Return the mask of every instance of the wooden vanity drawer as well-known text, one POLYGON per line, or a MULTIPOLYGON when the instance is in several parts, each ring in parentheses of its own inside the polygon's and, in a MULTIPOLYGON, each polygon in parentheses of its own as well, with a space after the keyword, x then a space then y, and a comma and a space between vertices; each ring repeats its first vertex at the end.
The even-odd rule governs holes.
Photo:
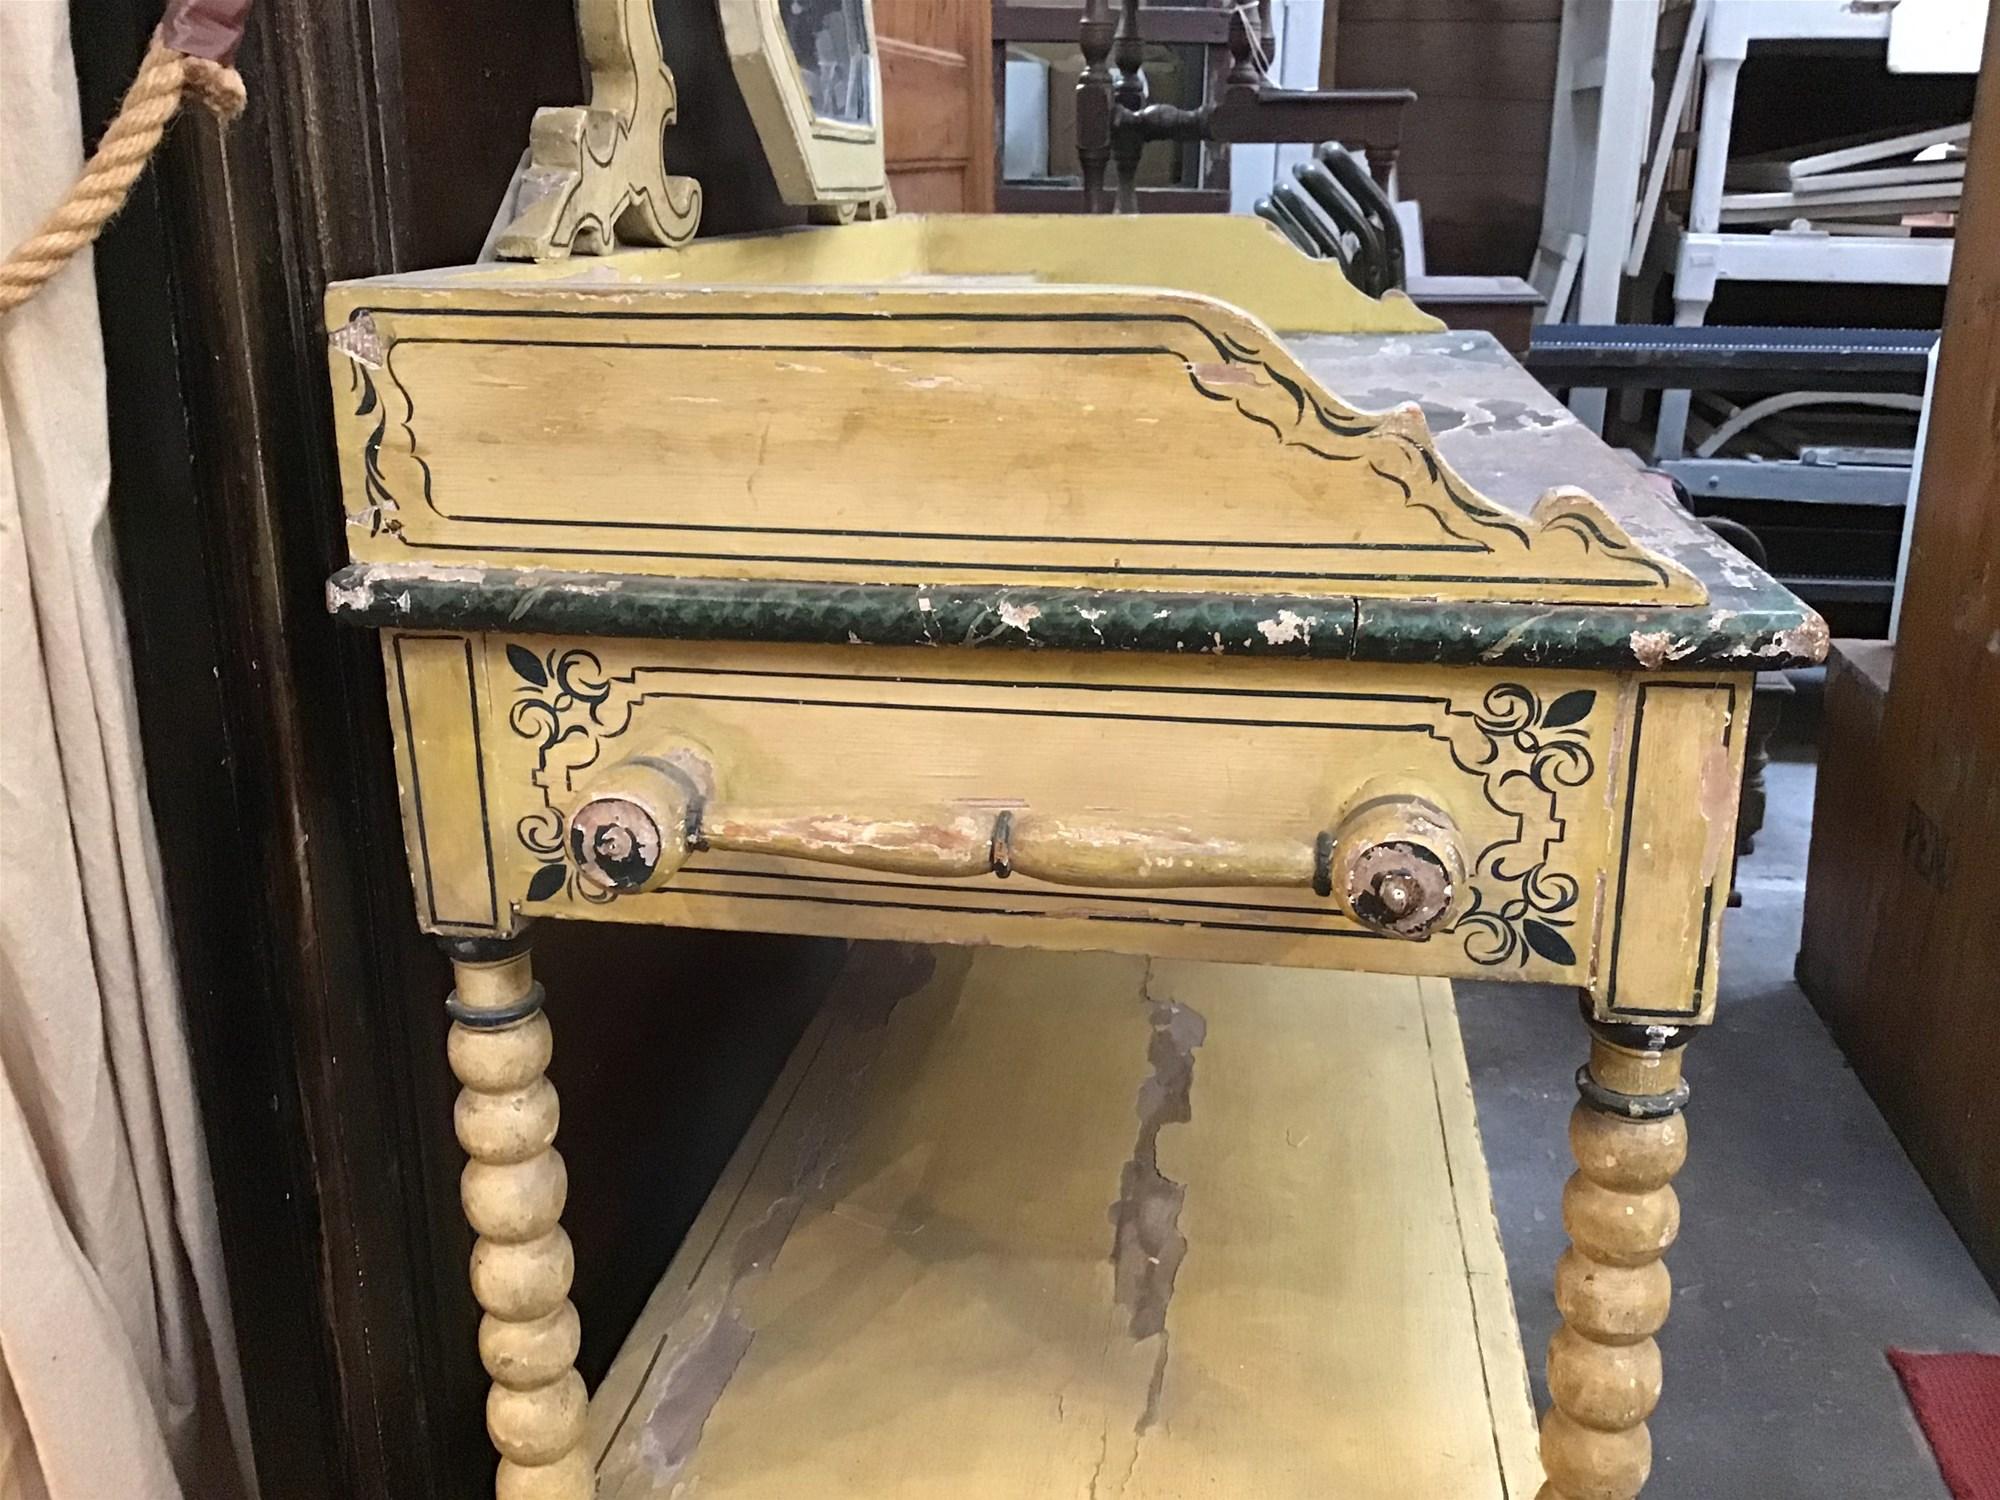
POLYGON ((539 915, 918 940, 1110 950, 1234 961, 1572 983, 1621 1015, 1687 1018, 1712 1004, 1715 933, 1729 885, 1745 679, 1137 654, 701 643, 392 630, 384 633, 419 920, 435 933, 500 935, 539 915), (1133 888, 1046 883, 1021 872, 942 878, 755 853, 698 848, 660 890, 611 897, 581 877, 564 828, 570 812, 621 762, 692 742, 712 760, 719 795, 733 802, 869 817, 925 808, 1188 830, 1230 840, 1314 841, 1368 788, 1407 789, 1445 809, 1464 843, 1467 887, 1448 927, 1414 942, 1369 929, 1313 889, 1133 888))

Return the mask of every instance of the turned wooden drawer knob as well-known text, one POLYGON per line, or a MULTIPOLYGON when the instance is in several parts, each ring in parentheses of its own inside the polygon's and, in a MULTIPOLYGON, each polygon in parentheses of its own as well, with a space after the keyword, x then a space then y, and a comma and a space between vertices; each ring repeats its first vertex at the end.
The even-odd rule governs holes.
POLYGON ((1436 801, 1420 793, 1392 789, 1380 783, 1368 785, 1350 806, 1336 832, 1332 871, 1333 895, 1356 920, 1383 933, 1416 940, 1452 924, 1469 898, 1463 842, 1455 823, 1436 801))
POLYGON ((1462 842, 1453 820, 1434 800, 1415 792, 1364 789, 1334 829, 1292 837, 1237 838, 1167 825, 1144 825, 1018 809, 996 812, 948 808, 919 808, 875 814, 748 806, 719 801, 714 772, 705 755, 693 748, 624 762, 600 779, 569 819, 570 850, 582 879, 604 892, 633 893, 662 889, 695 848, 746 852, 899 874, 952 878, 1020 875, 1054 884, 1149 889, 1259 887, 1308 889, 1336 900, 1354 921, 1386 935, 1415 940, 1451 925, 1469 897, 1462 842))
POLYGON ((569 848, 580 876, 603 891, 632 892, 658 889, 685 863, 703 808, 714 794, 713 774, 707 758, 694 751, 683 750, 656 757, 638 756, 619 765, 594 784, 589 795, 570 816, 569 848))

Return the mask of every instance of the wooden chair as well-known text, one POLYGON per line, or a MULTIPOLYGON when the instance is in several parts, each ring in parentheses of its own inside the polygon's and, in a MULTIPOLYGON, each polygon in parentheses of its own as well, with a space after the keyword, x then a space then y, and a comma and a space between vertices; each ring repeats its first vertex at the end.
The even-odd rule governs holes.
POLYGON ((1296 183, 1277 183, 1271 195, 1256 201, 1255 213, 1280 229, 1307 254, 1336 259, 1349 280, 1371 296, 1406 285, 1406 255, 1402 227, 1385 192, 1337 141, 1321 144, 1313 159, 1292 168, 1296 183))
POLYGON ((1108 0, 1086 0, 1078 35, 1085 66, 1077 86, 1077 137, 1085 206, 1088 212, 1138 213, 1137 167, 1145 145, 1153 141, 1200 141, 1225 144, 1313 144, 1336 138, 1362 147, 1377 183, 1388 186, 1399 154, 1402 110, 1417 97, 1410 90, 1290 90, 1269 83, 1265 65, 1274 47, 1267 0, 1232 7, 1228 16, 1229 70, 1219 95, 1195 109, 1148 102, 1143 60, 1142 0, 1123 0, 1122 18, 1114 21, 1108 0), (1115 202, 1107 201, 1104 179, 1113 161, 1117 169, 1115 202), (1108 67, 1116 42, 1116 78, 1108 67))

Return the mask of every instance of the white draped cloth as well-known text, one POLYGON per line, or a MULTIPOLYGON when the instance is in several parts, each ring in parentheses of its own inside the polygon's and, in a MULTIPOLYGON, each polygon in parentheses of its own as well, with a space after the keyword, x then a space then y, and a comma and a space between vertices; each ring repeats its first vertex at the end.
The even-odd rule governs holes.
MULTIPOLYGON (((216 1218, 191 1073, 141 753, 130 663, 107 515, 109 468, 104 365, 91 262, 85 253, 0 325, 0 1496, 7 1500, 248 1500, 255 1492, 216 1218)), ((0 0, 0 252, 22 241, 59 199, 81 166, 81 129, 67 5, 60 0, 0 0)))

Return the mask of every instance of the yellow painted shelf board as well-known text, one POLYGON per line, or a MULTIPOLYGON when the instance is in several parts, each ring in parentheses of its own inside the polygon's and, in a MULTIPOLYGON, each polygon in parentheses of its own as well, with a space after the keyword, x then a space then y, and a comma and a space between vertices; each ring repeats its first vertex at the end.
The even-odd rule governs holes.
POLYGON ((1259 1496, 1259 1500, 1529 1500, 1540 1481, 1522 1356, 1448 983, 1113 956, 867 946, 797 1054, 631 1335, 590 1409, 602 1500, 679 1496, 930 1498, 1259 1496))
POLYGON ((1161 289, 1201 294, 1232 304, 1272 327, 1298 332, 1415 333, 1440 331, 1444 325, 1397 292, 1377 301, 1353 288, 1333 261, 1309 259, 1262 219, 1226 215, 910 215, 875 222, 696 240, 682 247, 535 263, 499 262, 378 278, 346 285, 605 288, 637 286, 803 286, 1036 284, 1161 289))

